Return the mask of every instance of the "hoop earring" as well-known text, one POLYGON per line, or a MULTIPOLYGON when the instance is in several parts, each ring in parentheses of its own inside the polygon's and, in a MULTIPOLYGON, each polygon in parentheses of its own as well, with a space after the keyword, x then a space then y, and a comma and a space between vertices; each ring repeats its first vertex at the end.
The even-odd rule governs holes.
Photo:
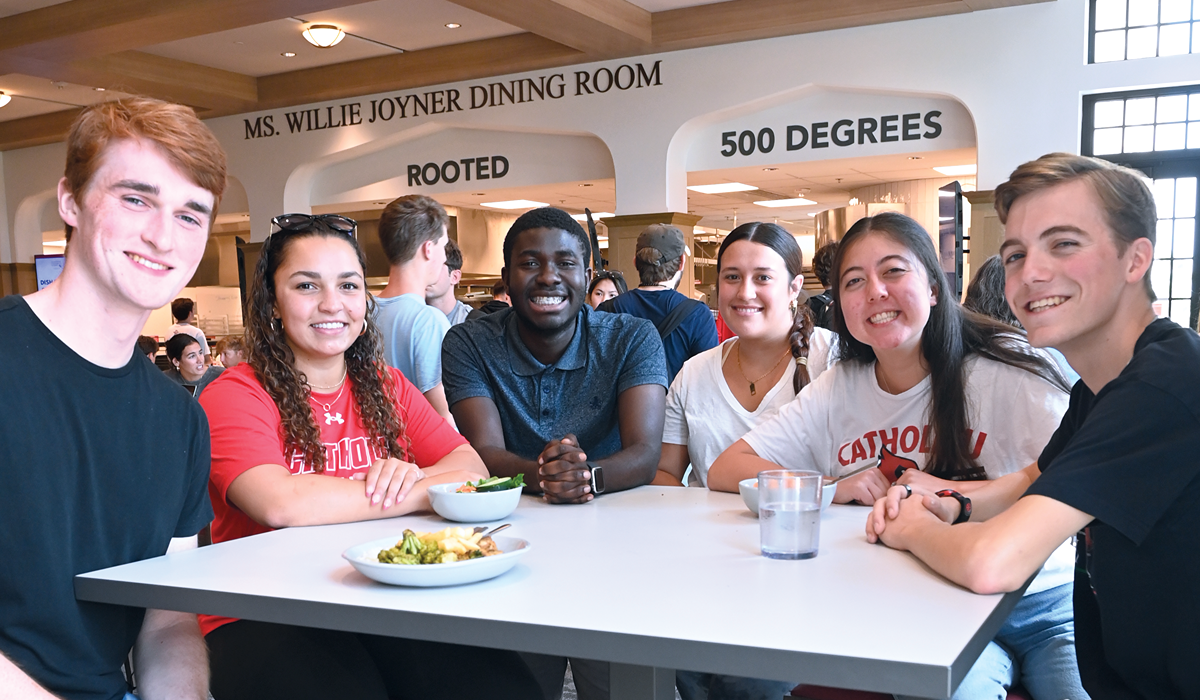
POLYGON ((366 335, 367 331, 367 323, 364 321, 362 328, 358 336, 359 337, 366 335))
POLYGON ((273 318, 271 322, 271 327, 274 331, 278 332, 282 330, 282 322, 281 318, 273 318))

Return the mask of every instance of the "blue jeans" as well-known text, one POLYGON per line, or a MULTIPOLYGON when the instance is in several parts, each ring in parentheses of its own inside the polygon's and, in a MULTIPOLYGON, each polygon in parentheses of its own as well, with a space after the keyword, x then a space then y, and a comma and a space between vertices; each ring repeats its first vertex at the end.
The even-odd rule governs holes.
POLYGON ((1089 700, 1089 696, 1082 687, 1076 660, 1072 598, 1073 584, 1065 584, 1054 588, 1024 596, 1014 609, 1003 626, 972 667, 954 694, 952 700, 1005 700, 1009 686, 1020 683, 1035 700, 1089 700))
POLYGON ((795 686, 796 682, 785 682, 685 671, 676 671, 676 686, 681 700, 779 700, 795 686))

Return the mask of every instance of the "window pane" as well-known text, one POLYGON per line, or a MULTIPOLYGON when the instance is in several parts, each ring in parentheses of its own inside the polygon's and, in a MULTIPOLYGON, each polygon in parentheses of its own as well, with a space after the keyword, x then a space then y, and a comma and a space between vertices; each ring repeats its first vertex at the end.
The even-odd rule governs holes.
POLYGON ((1129 26, 1134 27, 1150 25, 1158 23, 1158 0, 1130 0, 1129 9, 1129 26))
MULTIPOLYGON (((1101 129, 1095 130, 1093 141, 1093 154, 1098 155, 1119 154, 1122 150, 1122 128, 1101 129)), ((1198 135, 1197 140, 1200 140, 1200 122, 1197 122, 1195 130, 1198 135)))
POLYGON ((1153 150, 1153 126, 1139 126, 1135 127, 1126 127, 1124 137, 1124 146, 1123 150, 1125 153, 1142 152, 1147 152, 1153 150))
POLYGON ((1193 177, 1179 178, 1176 186, 1175 209, 1174 216, 1180 218, 1191 218, 1197 215, 1196 207, 1197 185, 1197 178, 1193 177))
POLYGON ((1185 145, 1185 124, 1166 124, 1156 126, 1155 145, 1155 151, 1161 151, 1183 149, 1185 145))
POLYGON ((1181 122, 1186 120, 1188 95, 1170 95, 1157 98, 1157 106, 1156 121, 1159 123, 1172 122, 1181 122))
POLYGON ((1125 0, 1097 0, 1095 7, 1095 29, 1098 31, 1121 28, 1125 27, 1126 13, 1126 5, 1125 0))
POLYGON ((1156 295, 1160 298, 1167 297, 1170 286, 1170 261, 1165 261, 1157 260, 1152 264, 1151 271, 1151 283, 1156 295))
POLYGON ((1154 259, 1169 259, 1172 253, 1173 239, 1172 235, 1173 225, 1173 219, 1159 219, 1157 223, 1156 232, 1156 238, 1154 252, 1154 259))
POLYGON ((1178 299, 1170 301, 1170 311, 1169 316, 1172 321, 1184 327, 1189 327, 1190 320, 1189 316, 1190 306, 1189 300, 1183 299, 1178 299))
POLYGON ((1189 53, 1191 28, 1189 24, 1175 24, 1162 26, 1160 29, 1159 56, 1181 55, 1189 53))
POLYGON ((1191 19, 1191 0, 1161 0, 1161 13, 1160 20, 1163 23, 1180 22, 1185 22, 1191 19))
POLYGON ((1131 99, 1126 101, 1125 118, 1125 125, 1134 125, 1153 124, 1155 120, 1155 98, 1149 97, 1145 98, 1131 99))
POLYGON ((1095 34, 1094 59, 1095 63, 1125 60, 1125 30, 1116 30, 1095 34))
POLYGON ((1192 259, 1194 250, 1195 224, 1195 219, 1190 218, 1188 219, 1181 219, 1174 222, 1175 233, 1174 237, 1172 255, 1177 258, 1192 259))
POLYGON ((1189 119, 1194 120, 1200 120, 1200 93, 1197 93, 1189 95, 1189 119))
POLYGON ((1174 179, 1158 179, 1153 182, 1151 187, 1157 207, 1157 217, 1160 219, 1168 219, 1172 218, 1174 209, 1174 202, 1176 190, 1176 184, 1174 179))
POLYGON ((1189 125, 1187 149, 1200 148, 1200 122, 1190 122, 1189 125))
MULTIPOLYGON (((1094 127, 1101 128, 1119 126, 1123 125, 1124 105, 1124 100, 1111 100, 1096 103, 1094 107, 1094 127)), ((1200 119, 1200 93, 1195 98, 1196 119, 1200 119)))
POLYGON ((1134 59, 1155 57, 1157 53, 1157 40, 1158 34, 1157 27, 1143 27, 1128 30, 1128 42, 1127 59, 1134 59))
POLYGON ((1173 272, 1171 294, 1171 298, 1190 298, 1192 286, 1192 276, 1193 262, 1191 259, 1173 260, 1173 272))

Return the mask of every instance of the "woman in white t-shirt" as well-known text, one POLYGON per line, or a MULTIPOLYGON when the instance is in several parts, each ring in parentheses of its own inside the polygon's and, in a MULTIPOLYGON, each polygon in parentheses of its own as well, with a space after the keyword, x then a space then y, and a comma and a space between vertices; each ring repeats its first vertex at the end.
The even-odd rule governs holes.
POLYGON ((776 224, 753 222, 736 227, 722 242, 717 257, 719 311, 736 336, 688 360, 673 381, 667 396, 662 455, 654 484, 679 486, 689 462, 700 485, 707 485, 707 471, 714 458, 757 424, 794 399, 799 391, 827 368, 835 336, 825 329, 815 328, 807 305, 798 301, 802 283, 802 254, 793 236, 776 224))
MULTIPOLYGON (((916 221, 897 213, 885 213, 858 221, 841 240, 833 268, 834 324, 839 336, 838 364, 804 389, 797 398, 717 457, 708 474, 710 489, 734 491, 739 480, 778 467, 814 469, 834 477, 871 463, 889 453, 919 468, 905 471, 899 482, 969 494, 977 483, 1016 471, 1035 461, 1067 409, 1068 388, 1053 363, 1031 350, 1018 330, 963 309, 953 293, 945 293, 944 277, 930 237, 916 221)), ((1004 688, 1019 680, 1037 699, 1084 698, 1075 658, 1071 593, 1073 558, 1068 542, 1052 556, 998 634, 959 686, 954 698, 1005 698, 1004 688)), ((871 469, 839 483, 834 502, 871 504, 885 494, 890 482, 881 469, 871 469)))

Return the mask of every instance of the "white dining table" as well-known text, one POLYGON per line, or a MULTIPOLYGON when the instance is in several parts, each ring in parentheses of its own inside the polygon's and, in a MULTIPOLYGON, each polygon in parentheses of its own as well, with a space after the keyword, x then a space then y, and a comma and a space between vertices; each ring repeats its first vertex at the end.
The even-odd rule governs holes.
POLYGON ((551 506, 527 494, 510 517, 509 535, 527 540, 532 548, 509 572, 485 582, 442 588, 409 588, 379 584, 358 573, 340 554, 350 546, 411 530, 434 531, 452 524, 432 514, 339 525, 291 528, 79 575, 74 583, 79 600, 220 615, 272 622, 610 661, 613 698, 639 700, 673 698, 674 670, 680 669, 948 699, 1021 595, 976 595, 942 578, 909 554, 865 542, 866 507, 834 505, 822 514, 819 556, 805 561, 770 560, 760 555, 758 521, 735 494, 714 493, 702 488, 646 487, 602 496, 585 505, 551 506))

